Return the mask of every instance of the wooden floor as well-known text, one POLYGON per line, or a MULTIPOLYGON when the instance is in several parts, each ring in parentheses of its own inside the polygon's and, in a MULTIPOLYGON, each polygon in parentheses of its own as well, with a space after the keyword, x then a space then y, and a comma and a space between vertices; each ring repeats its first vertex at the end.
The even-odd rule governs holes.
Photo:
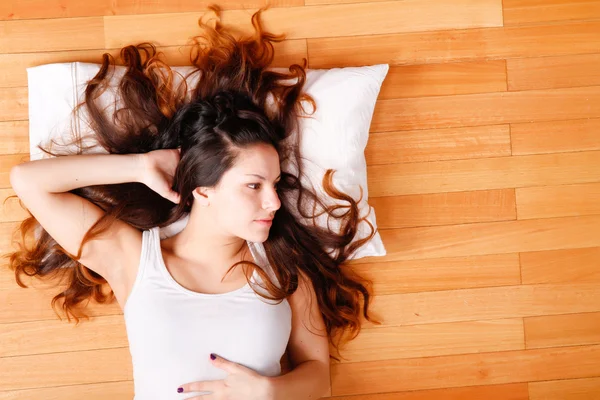
MULTIPOLYGON (((338 400, 478 400, 591 400, 600 398, 600 0, 406 0, 400 1, 280 0, 264 15, 267 29, 288 33, 288 40, 277 47, 277 67, 308 58, 310 69, 390 63, 391 67, 377 104, 367 151, 370 196, 388 253, 386 257, 357 260, 353 265, 375 281, 374 311, 385 321, 381 326, 369 326, 346 350, 347 361, 332 365, 331 395, 338 400)), ((196 30, 195 22, 206 5, 205 1, 81 0, 3 0, 0 5, 0 201, 13 194, 7 174, 12 166, 26 160, 29 151, 26 67, 53 62, 99 61, 101 54, 138 41, 153 40, 162 47, 173 65, 188 64, 179 49, 196 30)), ((132 372, 122 316, 116 305, 89 308, 94 317, 77 327, 57 320, 48 303, 56 290, 43 283, 31 290, 19 289, 6 267, 0 269, 0 399, 132 399, 132 372)), ((11 233, 25 214, 12 199, 0 211, 0 253, 9 251, 11 233)), ((263 0, 223 1, 224 23, 250 27, 249 16, 263 0)))

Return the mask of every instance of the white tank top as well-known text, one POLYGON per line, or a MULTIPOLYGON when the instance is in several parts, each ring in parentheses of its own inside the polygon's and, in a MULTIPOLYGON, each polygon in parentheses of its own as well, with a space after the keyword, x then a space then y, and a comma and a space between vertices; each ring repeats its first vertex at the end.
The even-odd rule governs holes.
MULTIPOLYGON (((135 394, 134 400, 168 399, 182 399, 209 392, 177 393, 177 388, 182 384, 198 381, 224 379, 228 373, 211 365, 209 355, 215 353, 229 360, 252 369, 264 376, 276 376, 281 374, 280 360, 286 349, 291 331, 292 311, 286 298, 279 304, 257 295, 249 285, 228 293, 218 294, 204 294, 191 291, 178 284, 165 267, 160 244, 160 231, 158 226, 143 232, 142 250, 138 274, 124 308, 124 316, 132 360, 135 394)), ((247 242, 255 262, 271 277, 274 284, 278 284, 266 258, 262 243, 247 242)), ((251 282, 262 282, 256 271, 251 278, 251 282)))

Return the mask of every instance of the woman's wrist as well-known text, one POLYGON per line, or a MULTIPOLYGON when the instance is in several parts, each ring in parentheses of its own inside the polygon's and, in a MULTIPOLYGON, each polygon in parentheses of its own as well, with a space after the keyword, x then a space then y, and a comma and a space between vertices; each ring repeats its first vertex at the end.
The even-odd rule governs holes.
POLYGON ((141 153, 139 154, 132 154, 128 155, 133 158, 135 167, 134 168, 134 176, 135 182, 141 183, 145 183, 146 172, 148 169, 147 161, 147 157, 145 153, 141 153))
POLYGON ((272 377, 264 376, 263 383, 263 391, 264 399, 267 400, 277 400, 278 397, 276 391, 277 390, 276 386, 275 381, 272 377))

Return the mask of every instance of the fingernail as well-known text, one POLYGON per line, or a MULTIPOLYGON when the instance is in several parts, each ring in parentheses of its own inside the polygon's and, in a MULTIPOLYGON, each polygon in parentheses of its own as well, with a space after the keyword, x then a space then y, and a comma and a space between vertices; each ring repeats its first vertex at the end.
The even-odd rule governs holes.
POLYGON ((183 388, 181 387, 180 386, 177 390, 178 393, 182 393, 183 392, 183 388))
POLYGON ((211 352, 210 357, 213 361, 214 360, 216 359, 216 355, 212 353, 211 352))

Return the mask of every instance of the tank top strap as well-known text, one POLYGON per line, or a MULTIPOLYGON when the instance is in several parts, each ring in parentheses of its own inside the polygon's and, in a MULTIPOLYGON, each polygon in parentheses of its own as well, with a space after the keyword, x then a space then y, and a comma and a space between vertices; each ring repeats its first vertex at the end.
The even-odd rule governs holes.
POLYGON ((136 277, 124 309, 125 313, 129 299, 133 297, 137 289, 149 273, 156 269, 154 246, 156 245, 155 240, 158 240, 158 228, 153 228, 142 231, 142 243, 141 250, 136 277))
POLYGON ((146 231, 147 256, 145 264, 146 274, 151 275, 159 274, 160 272, 162 262, 161 238, 160 232, 161 232, 159 227, 154 227, 146 231))

